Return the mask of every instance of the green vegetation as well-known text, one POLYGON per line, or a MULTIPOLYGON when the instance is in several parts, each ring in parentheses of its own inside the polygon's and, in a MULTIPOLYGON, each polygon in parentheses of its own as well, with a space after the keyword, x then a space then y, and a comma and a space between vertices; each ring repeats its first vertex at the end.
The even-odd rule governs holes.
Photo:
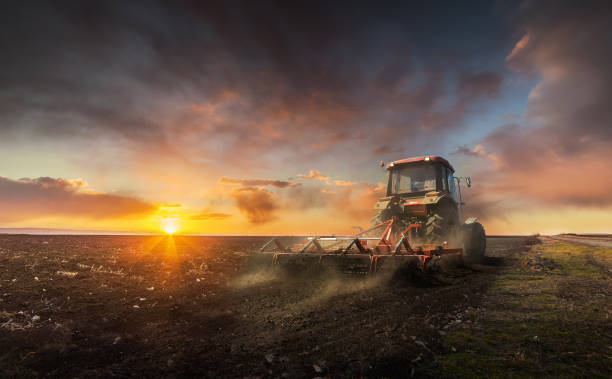
POLYGON ((598 248, 546 240, 543 244, 533 245, 529 251, 519 254, 503 269, 489 289, 480 307, 463 313, 461 322, 450 328, 443 338, 443 348, 449 353, 438 356, 437 368, 442 370, 444 377, 532 377, 536 376, 555 377, 612 377, 612 355, 612 249, 598 248))

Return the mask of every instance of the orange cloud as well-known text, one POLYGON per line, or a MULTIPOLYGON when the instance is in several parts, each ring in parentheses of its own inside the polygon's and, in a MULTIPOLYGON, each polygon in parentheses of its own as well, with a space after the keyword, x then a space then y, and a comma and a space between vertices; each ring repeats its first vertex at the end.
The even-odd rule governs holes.
POLYGON ((323 180, 327 180, 330 178, 329 177, 316 170, 310 170, 309 175, 298 174, 297 177, 304 179, 312 179, 323 180))
POLYGON ((39 218, 47 216, 75 216, 95 219, 114 218, 151 214, 157 209, 155 205, 135 197, 124 195, 103 193, 88 191, 83 188, 86 184, 82 179, 71 179, 42 177, 33 179, 27 178, 16 180, 0 177, 0 221, 8 222, 39 218))
POLYGON ((356 182, 352 182, 347 180, 334 180, 334 184, 337 186, 353 186, 357 183, 356 182))
POLYGON ((201 221, 222 220, 231 217, 231 214, 222 213, 216 212, 212 212, 207 209, 204 209, 203 211, 195 215, 190 216, 189 218, 190 220, 201 221))
POLYGON ((366 226, 369 224, 370 219, 374 216, 375 212, 373 208, 377 200, 385 195, 386 187, 381 183, 376 184, 366 183, 362 183, 343 187, 330 198, 330 204, 335 208, 336 212, 340 212, 353 218, 353 224, 360 224, 366 226))
POLYGON ((182 208, 185 206, 182 204, 159 204, 158 207, 161 208, 182 208))
POLYGON ((511 52, 506 58, 506 62, 510 62, 514 60, 527 46, 529 42, 530 38, 529 34, 525 34, 516 44, 511 52))

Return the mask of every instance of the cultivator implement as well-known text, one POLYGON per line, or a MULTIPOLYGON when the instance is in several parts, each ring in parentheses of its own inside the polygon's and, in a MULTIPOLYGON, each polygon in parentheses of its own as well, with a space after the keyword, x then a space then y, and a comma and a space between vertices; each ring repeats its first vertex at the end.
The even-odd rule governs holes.
POLYGON ((416 237, 417 231, 421 224, 410 224, 403 230, 395 224, 396 219, 391 219, 352 236, 325 236, 309 237, 293 245, 282 238, 274 238, 264 245, 256 255, 261 264, 299 271, 319 269, 323 267, 332 268, 344 273, 363 274, 371 274, 387 271, 394 272, 403 268, 420 271, 422 275, 426 275, 428 263, 435 257, 452 254, 461 256, 463 249, 459 248, 448 248, 446 241, 440 245, 432 244, 418 243, 416 237))

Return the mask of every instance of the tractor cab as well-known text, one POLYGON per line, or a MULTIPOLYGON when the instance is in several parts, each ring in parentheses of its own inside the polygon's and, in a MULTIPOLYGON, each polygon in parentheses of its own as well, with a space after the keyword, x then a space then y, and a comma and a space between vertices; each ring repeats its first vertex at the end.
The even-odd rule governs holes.
MULTIPOLYGON (((419 225, 418 234, 422 239, 430 242, 443 241, 447 234, 459 228, 462 218, 462 203, 460 190, 457 185, 460 178, 454 178, 454 169, 447 160, 438 156, 423 156, 394 161, 385 166, 389 173, 386 197, 378 200, 374 207, 377 212, 371 223, 375 225, 393 218, 401 225, 419 225)), ((468 184, 469 179, 465 178, 468 184)))
POLYGON ((453 200, 457 201, 455 182, 453 178, 454 169, 445 159, 437 156, 426 156, 405 159, 392 162, 387 167, 389 174, 387 190, 387 196, 417 197, 422 197, 431 192, 438 192, 445 193, 451 196, 453 200))

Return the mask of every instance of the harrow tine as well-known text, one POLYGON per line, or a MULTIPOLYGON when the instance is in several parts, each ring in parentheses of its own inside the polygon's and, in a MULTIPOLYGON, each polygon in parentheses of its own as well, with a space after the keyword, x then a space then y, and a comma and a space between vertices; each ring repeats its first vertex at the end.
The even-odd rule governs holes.
POLYGON ((409 238, 404 235, 402 235, 402 236, 398 241, 396 245, 394 250, 394 254, 398 254, 401 253, 402 247, 403 246, 408 254, 414 254, 415 252, 412 248, 410 244, 409 238))
POLYGON ((354 245, 356 246, 360 253, 365 254, 369 253, 363 246, 358 238, 354 238, 349 244, 345 250, 346 251, 348 252, 353 246, 354 245))
POLYGON ((315 246, 316 247, 318 252, 321 253, 325 253, 325 251, 320 244, 317 239, 313 239, 312 242, 315 246))
POLYGON ((309 240, 302 248, 301 248, 299 252, 300 254, 305 252, 308 247, 313 244, 314 239, 309 240))
POLYGON ((264 252, 267 248, 268 246, 272 244, 274 239, 273 239, 271 240, 270 240, 260 248, 260 252, 264 252))
POLYGON ((380 228, 384 226, 386 226, 385 230, 382 235, 384 235, 393 223, 393 219, 386 221, 372 227, 366 230, 360 232, 354 235, 355 237, 359 237, 372 231, 380 228))
POLYGON ((265 252, 268 247, 273 244, 276 246, 276 250, 279 250, 283 252, 291 252, 291 249, 286 247, 280 242, 278 238, 273 238, 264 245, 260 250, 260 252, 265 252))
POLYGON ((320 244, 317 239, 318 238, 312 238, 300 249, 299 253, 305 253, 308 248, 312 245, 314 245, 318 253, 324 253, 325 251, 320 244))

